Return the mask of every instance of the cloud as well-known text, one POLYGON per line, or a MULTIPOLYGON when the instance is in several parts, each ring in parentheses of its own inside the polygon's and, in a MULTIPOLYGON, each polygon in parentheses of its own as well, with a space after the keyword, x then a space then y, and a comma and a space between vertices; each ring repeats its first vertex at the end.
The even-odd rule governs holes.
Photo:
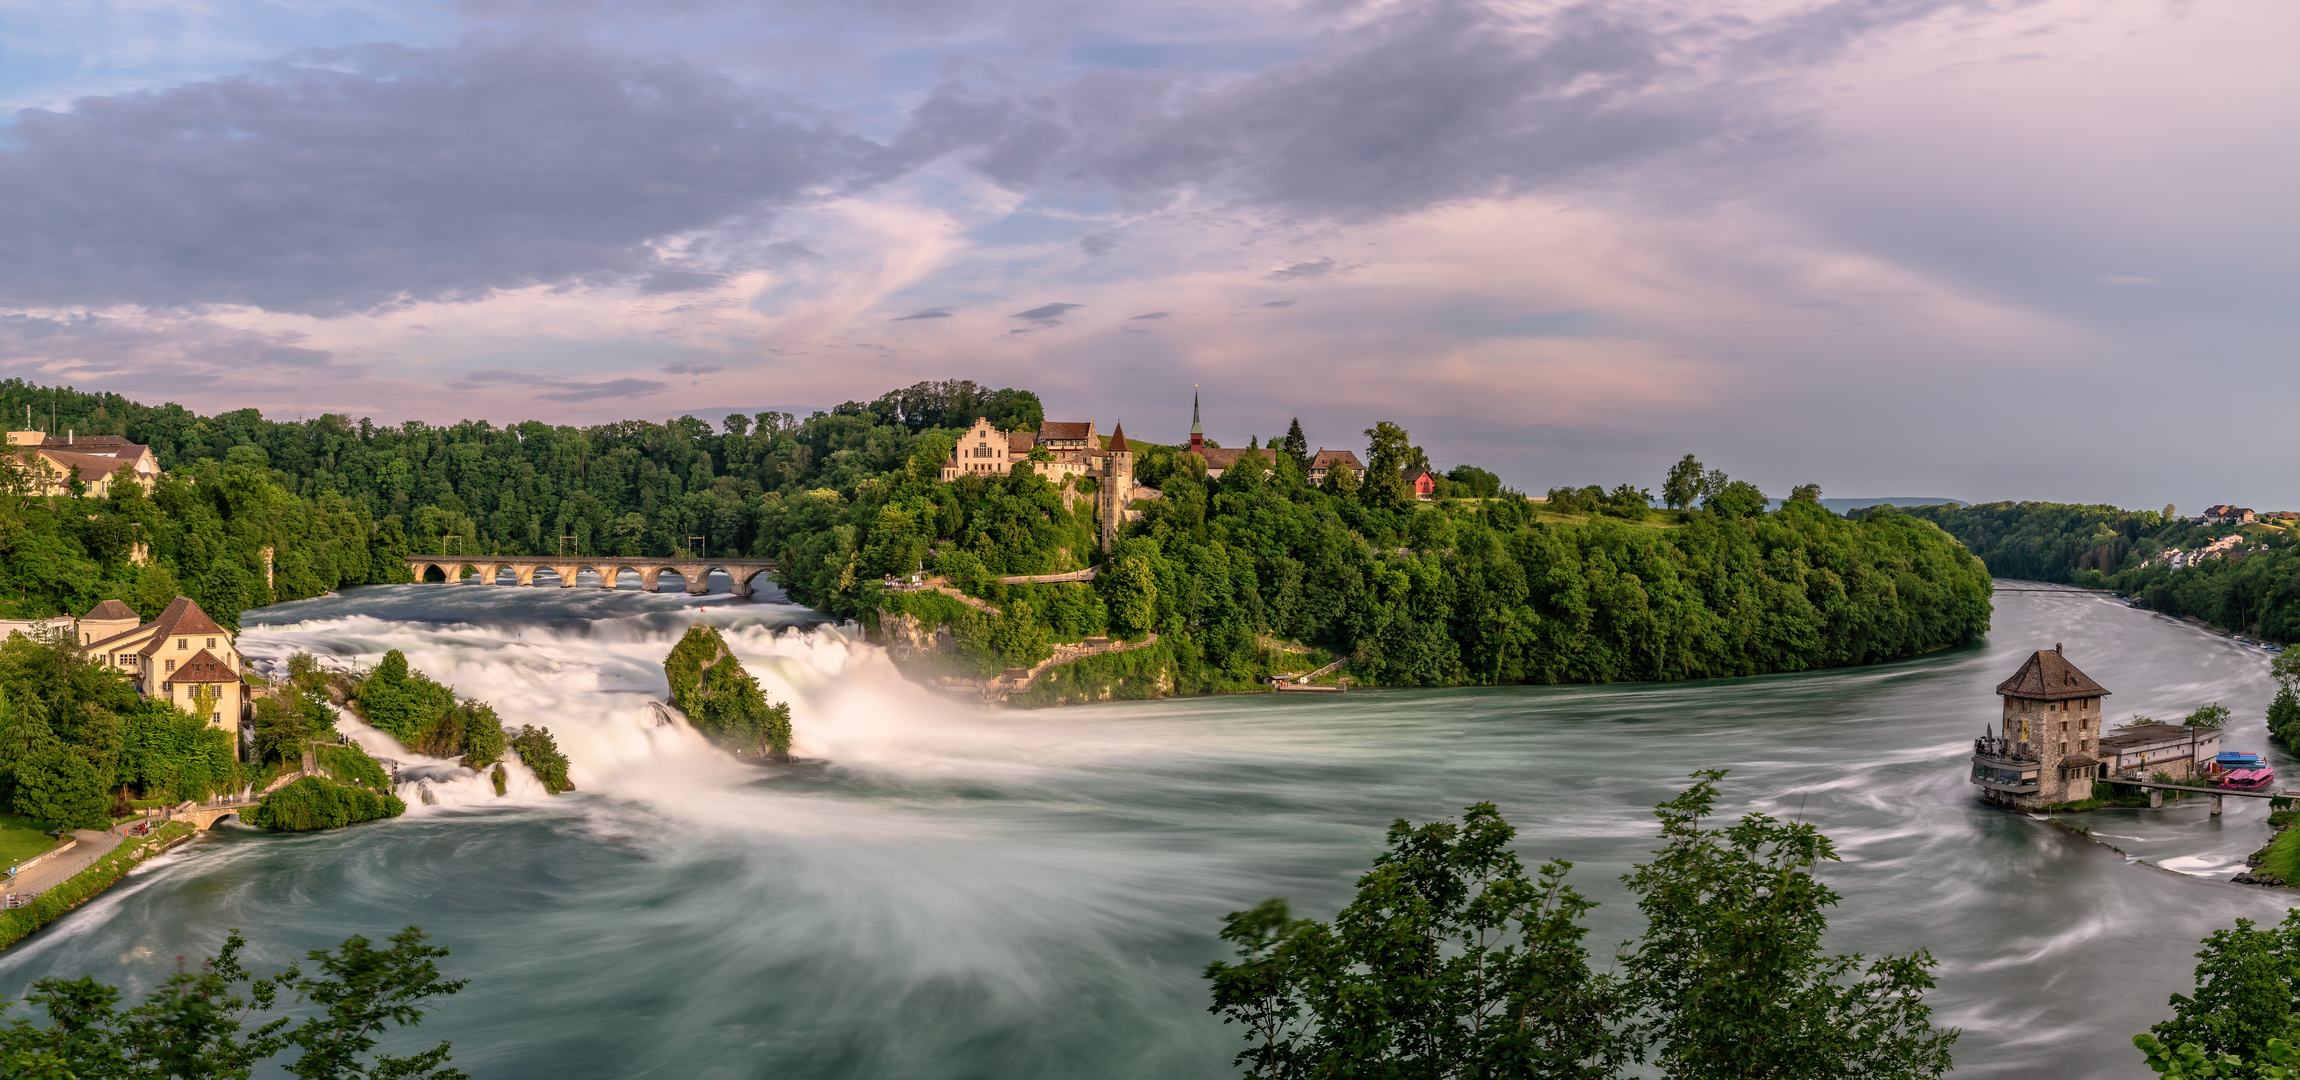
POLYGON ((920 105, 875 161, 887 173, 953 153, 991 180, 1021 191, 1117 192, 1160 203, 1199 194, 1294 215, 1350 220, 1376 220, 1455 200, 1505 196, 1667 158, 1740 160, 1801 146, 1813 127, 1800 97, 1782 92, 1791 75, 1833 62, 1861 43, 1957 5, 1957 0, 1822 4, 1761 17, 1737 8, 1708 15, 1657 5, 1565 5, 1538 11, 1491 0, 1437 0, 1390 6, 1329 39, 1326 54, 1224 79, 1099 72, 1024 94, 954 76, 920 105))
POLYGON ((1135 316, 1131 317, 1130 321, 1137 320, 1151 320, 1162 319, 1170 317, 1173 313, 1166 311, 1158 311, 1135 316))
POLYGON ((1290 307, 1298 302, 1294 300, 1277 300, 1263 303, 1257 306, 1267 309, 1281 309, 1290 307))
POLYGON ((1057 325, 1065 313, 1085 306, 1081 304, 1057 302, 1047 304, 1014 314, 1011 318, 1025 319, 1041 326, 1057 325))
POLYGON ((1338 264, 1330 257, 1322 257, 1314 262, 1299 262, 1266 275, 1269 280, 1279 281, 1310 280, 1325 277, 1336 270, 1338 264))
POLYGON ((2125 286, 2131 286, 2148 285, 2157 283, 2157 279, 2145 277, 2117 275, 2094 278, 2093 280, 2098 283, 2125 286))
POLYGON ((641 282, 639 290, 642 294, 652 295, 700 290, 714 287, 723 283, 727 278, 722 274, 670 269, 654 271, 641 282))
POLYGON ((668 374, 681 375, 704 375, 726 370, 726 365, 684 361, 665 364, 662 370, 668 374))
POLYGON ((898 317, 890 321, 907 321, 936 319, 953 317, 952 312, 947 308, 936 307, 922 310, 909 315, 898 317))
POLYGON ((1117 244, 1114 238, 1099 233, 1080 238, 1079 245, 1082 251, 1090 256, 1100 257, 1108 254, 1116 248, 1117 244))
POLYGON ((380 45, 316 54, 240 76, 77 102, 67 111, 23 110, 0 148, 0 305, 254 306, 274 311, 336 316, 411 301, 475 298, 530 284, 637 279, 643 292, 682 291, 715 283, 718 274, 661 266, 650 241, 775 211, 845 172, 869 144, 788 115, 778 103, 690 64, 621 57, 561 40, 427 49, 380 45))
POLYGON ((491 385, 515 385, 547 388, 549 392, 537 394, 535 400, 555 402, 584 402, 616 397, 640 397, 662 392, 668 385, 658 381, 628 378, 591 382, 517 372, 496 370, 469 373, 450 385, 451 390, 469 390, 491 385))

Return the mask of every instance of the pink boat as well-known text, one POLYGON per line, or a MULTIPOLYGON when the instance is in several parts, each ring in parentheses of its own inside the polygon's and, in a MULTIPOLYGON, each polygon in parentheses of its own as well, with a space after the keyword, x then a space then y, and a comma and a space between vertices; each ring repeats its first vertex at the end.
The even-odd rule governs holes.
POLYGON ((2221 785, 2228 788, 2240 790, 2259 790, 2268 787, 2275 779, 2274 771, 2268 764, 2262 762, 2254 766, 2238 768, 2228 772, 2221 777, 2221 785))

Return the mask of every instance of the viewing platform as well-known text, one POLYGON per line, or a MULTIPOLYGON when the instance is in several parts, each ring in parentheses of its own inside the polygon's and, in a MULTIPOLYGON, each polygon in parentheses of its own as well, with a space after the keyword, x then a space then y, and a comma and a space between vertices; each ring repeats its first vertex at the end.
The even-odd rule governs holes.
POLYGON ((584 557, 580 558, 460 557, 408 557, 405 563, 418 583, 437 580, 452 583, 465 582, 467 573, 476 575, 476 584, 504 584, 503 575, 510 572, 519 586, 535 585, 538 573, 551 570, 561 588, 577 587, 581 572, 595 573, 601 589, 617 589, 624 574, 637 574, 642 592, 660 592, 660 576, 667 571, 676 573, 685 584, 685 592, 694 596, 708 593, 710 573, 724 573, 729 578, 733 596, 752 596, 754 578, 775 568, 773 560, 750 558, 710 558, 584 557))

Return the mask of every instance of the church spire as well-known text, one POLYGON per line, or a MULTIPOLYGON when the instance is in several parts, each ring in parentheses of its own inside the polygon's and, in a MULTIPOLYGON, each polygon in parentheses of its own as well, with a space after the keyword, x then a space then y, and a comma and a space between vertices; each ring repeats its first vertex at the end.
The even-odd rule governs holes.
POLYGON ((1199 395, 1194 384, 1193 399, 1193 420, 1190 432, 1190 451, 1196 453, 1202 453, 1204 448, 1204 441, 1202 425, 1200 417, 1199 395))

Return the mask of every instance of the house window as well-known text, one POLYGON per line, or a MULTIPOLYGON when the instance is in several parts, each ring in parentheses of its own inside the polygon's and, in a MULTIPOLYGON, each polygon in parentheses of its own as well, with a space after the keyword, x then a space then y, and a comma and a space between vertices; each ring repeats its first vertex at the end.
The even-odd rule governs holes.
POLYGON ((174 670, 175 662, 172 658, 164 661, 164 671, 171 672, 174 670))
POLYGON ((209 649, 213 649, 217 647, 217 639, 212 637, 206 639, 206 643, 205 647, 209 649))
POLYGON ((172 682, 163 682, 161 688, 164 693, 172 693, 172 682))
POLYGON ((178 638, 176 646, 178 650, 184 650, 188 649, 188 639, 184 638, 178 638))

